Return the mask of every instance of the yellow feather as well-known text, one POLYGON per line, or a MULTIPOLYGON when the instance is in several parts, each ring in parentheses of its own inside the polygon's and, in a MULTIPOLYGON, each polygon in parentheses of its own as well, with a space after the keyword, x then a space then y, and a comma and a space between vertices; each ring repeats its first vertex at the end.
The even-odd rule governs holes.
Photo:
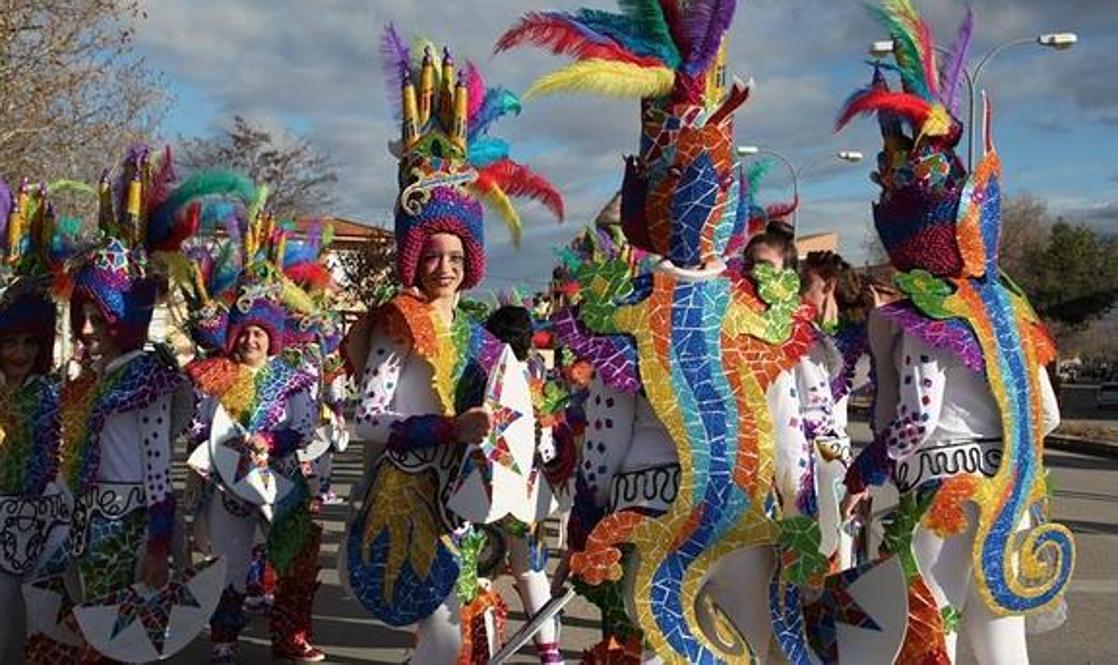
POLYGON ((932 105, 931 111, 922 126, 917 142, 926 136, 938 137, 947 135, 951 128, 953 122, 948 110, 941 104, 937 103, 932 105))
POLYGON ((659 96, 667 94, 673 89, 675 73, 671 70, 663 67, 642 67, 629 63, 591 59, 573 63, 536 80, 522 98, 527 99, 534 96, 564 91, 588 91, 608 96, 632 98, 659 96))
POLYGON ((510 199, 503 189, 495 186, 489 190, 481 193, 482 200, 498 213, 504 221, 511 235, 514 246, 519 247, 522 227, 520 218, 510 199))

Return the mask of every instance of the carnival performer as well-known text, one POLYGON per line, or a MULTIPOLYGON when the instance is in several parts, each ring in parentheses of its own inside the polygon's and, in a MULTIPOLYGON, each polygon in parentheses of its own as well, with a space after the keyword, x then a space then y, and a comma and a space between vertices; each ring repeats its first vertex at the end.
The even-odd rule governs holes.
MULTIPOLYGON (((312 614, 322 528, 310 521, 310 492, 295 455, 312 437, 317 415, 310 392, 315 376, 301 368, 299 361, 283 355, 286 328, 296 312, 306 315, 312 306, 309 296, 284 276, 280 268, 287 238, 271 216, 262 211, 267 187, 256 188, 235 174, 217 173, 212 177, 241 182, 227 189, 240 206, 224 219, 230 237, 240 238, 240 273, 226 301, 226 324, 217 328, 223 354, 191 362, 186 369, 201 400, 192 430, 197 442, 214 437, 219 408, 233 422, 235 445, 244 469, 267 469, 267 482, 281 483, 288 489, 271 504, 238 494, 227 476, 210 473, 212 484, 198 508, 202 542, 212 555, 227 557, 227 572, 223 596, 211 619, 212 663, 233 663, 239 634, 247 622, 242 605, 258 527, 266 533, 266 555, 277 576, 270 626, 273 658, 316 663, 326 655, 312 645, 312 614)), ((210 302, 216 295, 200 292, 193 302, 210 302)), ((197 279, 199 291, 207 280, 197 279)))
POLYGON ((876 229, 898 275, 895 282, 907 299, 874 310, 869 323, 869 340, 877 376, 873 442, 855 460, 845 478, 852 506, 865 497, 867 487, 892 481, 902 497, 893 525, 910 525, 916 532, 898 534, 911 540, 919 573, 934 595, 934 605, 922 615, 910 609, 909 635, 898 662, 923 662, 938 648, 934 633, 946 634, 946 657, 955 660, 956 629, 963 631, 979 663, 1027 663, 1024 614, 1059 605, 1075 560, 1072 536, 1064 526, 1046 521, 1042 439, 1058 422, 1058 408, 1043 365, 1054 357, 1053 341, 1021 292, 1000 272, 997 262, 1001 168, 990 134, 990 109, 975 141, 984 150, 980 161, 968 168, 954 152, 964 128, 957 115, 973 18, 968 9, 957 46, 940 69, 930 29, 907 0, 886 0, 875 13, 891 33, 902 92, 892 92, 878 66, 871 86, 851 96, 840 114, 839 127, 859 113, 877 113, 884 143, 873 178, 882 191, 873 211, 876 229))
MULTIPOLYGON (((565 483, 573 467, 574 443, 557 416, 567 402, 565 392, 549 379, 543 360, 532 350, 533 322, 529 310, 523 306, 505 305, 494 310, 486 320, 485 328, 497 338, 511 347, 518 360, 527 364, 533 392, 533 401, 537 414, 537 453, 539 466, 548 470, 547 482, 557 485, 565 483)), ((502 530, 499 536, 507 545, 508 567, 528 618, 540 612, 551 598, 551 587, 545 570, 548 558, 546 545, 542 539, 540 523, 524 524, 510 516, 496 526, 502 530)), ((558 645, 559 621, 557 617, 544 625, 534 637, 541 663, 562 663, 558 645)))
MULTIPOLYGON (((503 88, 487 89, 479 70, 469 62, 458 77, 451 54, 419 40, 409 47, 389 25, 381 42, 391 94, 401 102, 402 137, 393 150, 400 160, 398 201, 395 214, 398 274, 406 290, 354 326, 343 348, 350 367, 358 371, 359 401, 355 427, 361 440, 387 443, 387 450, 373 469, 369 489, 347 538, 349 582, 355 596, 378 619, 392 625, 418 624, 413 664, 487 661, 494 625, 484 626, 501 599, 476 585, 476 556, 481 543, 479 535, 446 507, 467 443, 481 441, 492 425, 489 413, 481 407, 488 372, 503 345, 456 308, 461 293, 479 284, 485 273, 482 202, 499 212, 517 237, 521 222, 508 197, 529 195, 562 219, 562 198, 544 178, 508 158, 508 144, 487 134, 493 121, 520 108, 518 98, 503 88)), ((540 657, 552 660, 558 645, 547 644, 540 657)))
POLYGON ((338 497, 332 486, 333 463, 335 455, 344 452, 348 444, 347 422, 345 412, 348 396, 348 380, 340 353, 335 351, 328 354, 323 362, 322 371, 322 408, 324 420, 328 422, 331 435, 330 447, 316 462, 316 470, 319 486, 319 501, 326 506, 346 503, 343 499, 338 497))
POLYGON ((31 663, 72 661, 77 650, 29 628, 27 639, 13 633, 22 582, 62 573, 66 561, 61 545, 69 526, 69 504, 56 482, 60 438, 59 391, 57 376, 52 373, 56 315, 52 293, 66 255, 58 251, 67 243, 51 242, 62 234, 48 199, 46 186, 31 188, 25 180, 15 193, 0 179, 0 288, 0 512, 4 546, 0 554, 0 606, 8 609, 0 623, 0 654, 7 654, 9 646, 24 643, 24 660, 31 663))
MULTIPOLYGON (((104 175, 100 184, 101 208, 98 222, 103 239, 76 262, 71 270, 70 325, 85 353, 80 375, 64 384, 61 396, 63 437, 60 478, 76 500, 70 549, 86 601, 123 590, 137 580, 154 589, 162 589, 169 581, 169 563, 175 504, 171 481, 171 444, 188 423, 193 404, 188 384, 169 348, 144 349, 153 308, 166 283, 165 269, 156 252, 175 252, 191 231, 192 218, 168 214, 167 203, 175 179, 169 149, 153 159, 143 146, 129 151, 114 187, 104 175)), ((83 646, 82 661, 96 661, 102 658, 89 643, 83 646)))
MULTIPOLYGON (((770 383, 782 370, 789 369, 810 341, 809 308, 800 309, 796 274, 759 264, 749 277, 727 268, 727 256, 740 242, 750 213, 733 162, 732 113, 748 98, 746 85, 724 86, 724 38, 736 3, 622 3, 619 16, 596 10, 529 14, 499 40, 498 51, 529 43, 574 56, 578 61, 535 82, 528 94, 574 89, 641 98, 642 133, 639 154, 626 160, 620 221, 630 244, 654 255, 654 269, 634 275, 632 265, 619 260, 588 264, 577 270, 582 305, 562 312, 555 325, 561 342, 593 362, 598 373, 586 404, 586 426, 579 481, 602 519, 580 524, 595 511, 575 509, 572 520, 570 570, 602 608, 605 639, 587 655, 596 662, 640 662, 644 645, 664 661, 702 663, 765 655, 775 633, 787 652, 803 648, 801 636, 792 645, 784 606, 773 610, 776 626, 770 620, 769 599, 782 523, 773 519, 773 429, 765 399, 770 383)), ((811 521, 805 517, 793 523, 807 529, 811 521)))
POLYGON ((858 361, 866 351, 866 319, 878 300, 869 279, 856 273, 839 254, 828 251, 814 251, 800 263, 802 299, 816 308, 816 340, 795 368, 797 393, 801 404, 801 423, 812 454, 806 463, 812 465, 821 535, 821 552, 832 560, 832 570, 844 570, 854 565, 853 538, 851 527, 844 528, 839 508, 846 491, 841 481, 852 458, 850 440, 847 432, 849 395, 858 361))

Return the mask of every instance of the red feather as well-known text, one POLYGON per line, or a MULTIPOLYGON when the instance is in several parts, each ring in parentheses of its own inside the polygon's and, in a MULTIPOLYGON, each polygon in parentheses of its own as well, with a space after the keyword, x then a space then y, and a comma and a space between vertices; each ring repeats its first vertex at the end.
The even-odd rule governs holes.
POLYGON ((284 271, 285 275, 297 284, 311 290, 324 290, 334 287, 333 278, 328 269, 320 263, 314 262, 307 262, 291 266, 284 271))
POLYGON ((172 226, 171 234, 164 240, 158 243, 153 243, 152 249, 160 251, 174 251, 180 248, 185 241, 196 233, 200 225, 201 205, 198 201, 191 203, 186 209, 177 215, 172 226))
POLYGON ((564 215, 564 203, 560 194, 549 181, 525 166, 508 159, 502 159, 487 166, 480 170, 475 185, 484 191, 488 191, 494 185, 499 186, 509 197, 524 197, 533 199, 543 204, 562 222, 564 215))
POLYGON ((494 48, 497 53, 527 43, 547 49, 558 55, 571 55, 578 59, 599 59, 636 64, 643 67, 658 67, 664 65, 659 59, 635 55, 608 38, 601 37, 604 43, 596 43, 587 38, 588 28, 576 24, 572 18, 560 14, 532 12, 525 15, 518 24, 502 35, 494 48))
POLYGON ((856 115, 886 111, 908 118, 916 126, 922 125, 930 113, 931 105, 926 100, 911 94, 871 88, 854 94, 846 103, 836 122, 836 131, 844 126, 856 115))
POLYGON ((766 207, 766 217, 771 221, 781 221, 793 214, 799 205, 799 200, 797 195, 792 201, 785 203, 781 203, 771 204, 766 207))

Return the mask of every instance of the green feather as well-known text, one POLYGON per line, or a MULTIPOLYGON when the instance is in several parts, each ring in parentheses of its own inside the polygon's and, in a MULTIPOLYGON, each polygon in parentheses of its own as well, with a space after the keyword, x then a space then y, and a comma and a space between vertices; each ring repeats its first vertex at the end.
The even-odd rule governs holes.
POLYGON ((894 54, 897 64, 897 68, 907 86, 915 93, 928 100, 932 100, 924 75, 921 56, 916 37, 895 10, 891 9, 893 4, 886 2, 883 7, 868 7, 870 12, 889 32, 891 37, 894 41, 894 54))
POLYGON ((252 181, 238 172, 226 170, 208 170, 199 172, 189 178, 174 190, 153 217, 168 222, 180 209, 194 201, 207 196, 227 196, 239 199, 247 204, 252 201, 257 191, 252 181))
POLYGON ((639 25, 641 34, 650 38, 662 45, 669 47, 675 57, 675 62, 669 62, 669 65, 674 66, 678 64, 679 54, 659 0, 617 0, 621 12, 639 25))
POLYGON ((97 196, 98 194, 97 189, 86 183, 81 181, 66 179, 60 179, 52 182, 48 185, 47 190, 49 194, 53 194, 71 192, 79 194, 97 196))
POLYGON ((751 163, 746 170, 746 179, 748 183, 750 193, 755 195, 759 183, 764 177, 771 170, 775 163, 774 159, 761 159, 751 163))

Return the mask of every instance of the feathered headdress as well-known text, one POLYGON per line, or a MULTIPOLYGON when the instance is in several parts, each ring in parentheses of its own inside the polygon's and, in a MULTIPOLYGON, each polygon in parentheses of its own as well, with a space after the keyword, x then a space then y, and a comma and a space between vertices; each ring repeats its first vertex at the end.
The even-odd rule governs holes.
POLYGON ((328 223, 313 219, 306 227, 305 237, 285 242, 282 267, 285 277, 307 293, 314 305, 314 310, 294 317, 288 328, 285 344, 289 346, 318 346, 315 351, 323 356, 335 351, 341 342, 343 326, 339 317, 332 306, 336 285, 326 259, 326 251, 333 239, 333 227, 328 223))
POLYGON ((973 14, 969 8, 945 67, 938 65, 931 27, 917 13, 910 0, 886 0, 871 12, 889 31, 893 41, 895 65, 875 63, 872 85, 853 94, 842 107, 836 124, 840 129, 858 114, 877 113, 884 144, 873 178, 884 190, 874 209, 875 226, 894 266, 902 271, 920 267, 940 276, 956 276, 963 270, 963 257, 957 237, 957 221, 960 199, 967 181, 967 171, 954 151, 964 128, 956 116, 974 22, 973 14), (894 71, 901 80, 901 92, 889 87, 883 71, 894 71))
POLYGON ((224 169, 198 172, 173 191, 164 209, 169 217, 190 217, 200 232, 182 251, 173 263, 181 274, 181 282, 189 311, 190 333, 195 342, 206 351, 230 351, 245 326, 256 325, 269 332, 269 353, 278 353, 284 345, 288 318, 314 310, 314 305, 309 296, 280 270, 287 253, 289 231, 265 210, 269 188, 256 185, 242 174, 224 169))
POLYGON ((25 178, 16 192, 12 192, 4 181, 0 179, 0 334, 28 333, 41 342, 33 371, 40 374, 49 370, 55 334, 56 308, 52 298, 66 282, 62 279, 64 262, 74 250, 80 228, 80 219, 68 217, 57 218, 47 194, 62 188, 74 188, 68 180, 31 188, 25 178))
POLYGON ((183 242, 197 229, 197 219, 188 214, 172 214, 169 210, 169 198, 176 179, 169 147, 154 157, 144 145, 131 149, 121 165, 115 182, 111 180, 107 170, 102 176, 98 191, 100 202, 98 221, 100 236, 94 247, 81 253, 70 269, 73 281, 71 301, 71 323, 75 330, 80 323, 83 302, 93 302, 108 323, 118 344, 125 350, 140 347, 144 342, 157 297, 164 285, 163 264, 159 259, 162 254, 178 252, 183 242))
POLYGON ((496 43, 498 52, 528 43, 576 58, 575 62, 536 81, 526 95, 568 91, 587 91, 605 95, 642 98, 642 136, 639 155, 627 159, 622 202, 622 225, 632 245, 667 257, 680 266, 695 266, 722 255, 732 237, 741 232, 744 220, 738 211, 740 185, 734 176, 732 114, 748 97, 748 86, 737 81, 726 91, 724 36, 731 23, 736 4, 734 0, 619 0, 621 14, 583 8, 575 12, 535 12, 526 15, 496 43))
POLYGON ((487 88, 478 68, 470 63, 459 73, 447 48, 440 53, 431 44, 418 39, 413 46, 406 45, 392 25, 387 25, 381 44, 390 97, 398 102, 403 137, 393 151, 400 160, 399 183, 400 191, 395 210, 399 276, 405 285, 414 285, 418 260, 426 237, 433 233, 453 233, 461 238, 467 257, 463 289, 475 286, 483 278, 485 260, 481 202, 499 212, 517 243, 522 225, 510 197, 527 197, 542 203, 561 221, 563 217, 563 200, 551 183, 527 167, 509 158, 509 144, 487 134, 494 121, 507 114, 520 112, 520 101, 504 87, 487 88))

